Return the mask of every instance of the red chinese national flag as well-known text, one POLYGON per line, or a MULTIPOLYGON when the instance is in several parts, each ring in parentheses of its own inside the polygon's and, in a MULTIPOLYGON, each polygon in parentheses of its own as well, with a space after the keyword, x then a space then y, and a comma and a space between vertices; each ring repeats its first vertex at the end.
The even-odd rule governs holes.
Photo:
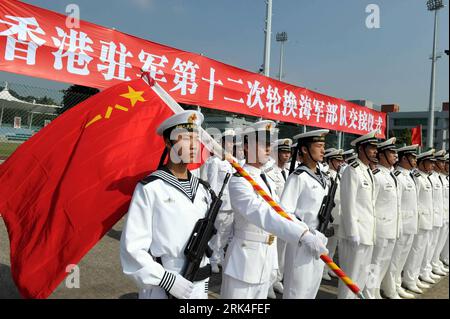
POLYGON ((47 298, 67 274, 65 270, 67 265, 77 263, 127 211, 132 194, 137 183, 157 166, 164 147, 163 141, 155 132, 160 123, 174 113, 143 79, 117 84, 94 96, 66 112, 17 149, 0 168, 0 212, 5 221, 9 233, 11 253, 11 272, 22 296, 29 298, 47 298))
POLYGON ((419 125, 416 127, 411 129, 412 136, 411 139, 411 143, 412 145, 417 144, 420 146, 422 146, 422 127, 423 126, 419 125))

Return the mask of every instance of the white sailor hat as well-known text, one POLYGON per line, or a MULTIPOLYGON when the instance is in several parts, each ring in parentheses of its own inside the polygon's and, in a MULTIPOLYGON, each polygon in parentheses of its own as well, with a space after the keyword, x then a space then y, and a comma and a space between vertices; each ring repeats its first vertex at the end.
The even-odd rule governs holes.
POLYGON ((230 136, 234 137, 236 136, 236 132, 232 129, 225 129, 225 130, 222 135, 222 137, 230 136))
POLYGON ((263 120, 253 123, 252 125, 242 132, 242 136, 244 136, 244 142, 247 142, 249 136, 255 136, 256 134, 256 140, 259 141, 265 139, 266 143, 270 143, 275 132, 277 131, 275 122, 270 120, 263 120))
POLYGON ((329 148, 327 149, 326 149, 324 154, 327 155, 329 153, 338 150, 335 148, 329 148))
POLYGON ((325 158, 328 159, 332 159, 343 160, 343 150, 341 149, 333 149, 335 150, 331 151, 324 155, 325 158))
POLYGON ((355 150, 353 149, 349 149, 345 151, 344 150, 342 154, 346 159, 356 154, 355 150))
POLYGON ((329 130, 325 129, 321 129, 319 130, 315 130, 304 133, 299 134, 294 136, 293 139, 294 140, 298 143, 302 144, 310 142, 325 142, 325 137, 329 132, 329 130))
POLYGON ((396 151, 396 145, 395 147, 396 137, 391 137, 393 138, 388 139, 385 141, 378 143, 377 147, 380 152, 387 150, 396 151))
POLYGON ((441 161, 445 161, 445 159, 446 151, 444 150, 439 150, 441 151, 436 151, 434 154, 435 161, 436 160, 441 161))
POLYGON ((357 146, 363 144, 371 144, 377 146, 378 142, 378 139, 376 138, 377 130, 375 130, 365 135, 361 136, 357 138, 351 142, 351 146, 357 146))
POLYGON ((345 159, 346 162, 348 163, 358 158, 358 155, 356 154, 354 154, 350 156, 345 159))
POLYGON ((448 153, 444 156, 444 160, 447 162, 449 162, 449 154, 448 153))
POLYGON ((429 151, 423 152, 417 156, 417 161, 432 160, 432 161, 436 160, 434 158, 435 149, 430 149, 429 151))
POLYGON ((281 139, 277 140, 273 143, 272 148, 276 148, 280 151, 291 151, 292 143, 293 142, 292 139, 286 138, 285 139, 281 139))
POLYGON ((399 158, 404 155, 410 155, 417 156, 418 143, 413 145, 402 147, 397 149, 397 152, 399 156, 399 158))
POLYGON ((167 130, 176 129, 181 128, 179 129, 184 129, 190 131, 196 130, 203 122, 204 118, 203 114, 197 111, 191 110, 187 110, 179 113, 175 114, 164 121, 159 126, 156 131, 158 135, 162 136, 167 130))

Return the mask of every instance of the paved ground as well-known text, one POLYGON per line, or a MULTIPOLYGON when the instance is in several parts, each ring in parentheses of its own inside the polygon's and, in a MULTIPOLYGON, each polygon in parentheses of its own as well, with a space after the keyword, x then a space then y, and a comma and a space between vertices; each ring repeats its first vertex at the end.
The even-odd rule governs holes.
MULTIPOLYGON (((137 297, 135 285, 122 274, 119 258, 119 244, 120 232, 124 221, 120 221, 82 260, 79 264, 80 274, 80 288, 67 288, 64 280, 51 296, 50 298, 101 298, 106 299, 133 298, 137 297)), ((9 243, 5 225, 0 217, 0 299, 5 298, 21 298, 13 282, 10 274, 9 259, 9 243)), ((449 277, 447 276, 418 298, 439 299, 449 299, 449 277)), ((337 294, 337 279, 333 279, 331 282, 323 281, 318 295, 318 299, 335 299, 337 294)), ((219 298, 218 294, 220 289, 220 275, 214 275, 210 284, 210 298, 219 298)))

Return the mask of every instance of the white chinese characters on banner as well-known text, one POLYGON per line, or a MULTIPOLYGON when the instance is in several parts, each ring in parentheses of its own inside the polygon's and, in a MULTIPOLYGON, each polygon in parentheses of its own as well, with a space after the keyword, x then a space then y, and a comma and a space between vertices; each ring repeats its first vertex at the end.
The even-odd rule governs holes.
POLYGON ((210 83, 209 86, 208 100, 211 101, 214 99, 214 89, 216 84, 223 86, 223 82, 219 79, 218 81, 215 81, 215 70, 214 68, 210 68, 210 74, 209 79, 207 78, 202 78, 202 80, 203 80, 210 83))
POLYGON ((283 110, 282 112, 283 116, 292 116, 294 119, 297 115, 296 111, 297 109, 297 99, 295 95, 292 91, 284 90, 283 101, 283 110))
POLYGON ((0 32, 0 36, 7 36, 7 41, 5 51, 5 60, 10 61, 17 59, 26 61, 27 65, 34 65, 36 62, 36 51, 39 46, 43 45, 46 41, 35 34, 45 35, 45 32, 40 27, 37 21, 34 17, 19 17, 7 15, 4 17, 15 22, 11 22, 0 19, 0 23, 2 23, 10 26, 10 28, 4 31, 0 32), (24 45, 27 48, 23 48, 24 45))
POLYGON ((281 111, 279 106, 281 102, 281 97, 279 93, 278 92, 278 88, 270 86, 269 84, 269 86, 267 90, 267 97, 266 95, 267 100, 266 104, 268 111, 269 112, 275 114, 280 114, 281 111))
POLYGON ((92 46, 93 42, 84 32, 80 32, 78 37, 78 33, 75 29, 70 29, 70 33, 68 34, 61 28, 57 27, 56 29, 59 38, 52 37, 53 42, 56 47, 58 47, 58 51, 52 53, 55 57, 54 68, 60 71, 63 67, 63 58, 67 57, 67 70, 69 73, 81 75, 88 75, 89 73, 88 65, 93 58, 88 55, 87 52, 93 52, 92 46))
POLYGON ((261 110, 263 110, 265 106, 262 100, 262 95, 263 95, 265 91, 264 87, 259 87, 260 83, 259 81, 255 80, 253 83, 249 81, 247 81, 248 87, 250 91, 247 96, 247 105, 249 108, 253 108, 257 105, 259 106, 261 110))
POLYGON ((300 103, 299 118, 301 119, 305 117, 306 117, 307 120, 309 120, 311 116, 312 105, 311 107, 312 100, 309 96, 301 94, 300 97, 300 103))
POLYGON ((338 105, 328 102, 326 108, 326 115, 325 119, 326 123, 331 123, 329 124, 334 125, 338 120, 338 116, 337 112, 338 108, 338 105))
POLYGON ((142 49, 139 54, 139 59, 143 64, 142 68, 141 68, 143 72, 149 72, 151 77, 157 81, 164 82, 162 83, 167 83, 167 79, 165 78, 163 68, 165 68, 168 61, 167 57, 164 55, 159 56, 154 54, 147 53, 142 49))
POLYGON ((102 73, 106 81, 114 79, 128 81, 132 79, 130 77, 125 75, 125 71, 127 68, 131 68, 131 64, 125 60, 129 57, 133 57, 133 54, 129 51, 128 51, 124 44, 120 43, 119 44, 120 51, 117 51, 117 46, 113 41, 109 42, 101 41, 102 45, 100 59, 104 64, 98 64, 97 67, 98 71, 102 73), (118 55, 118 59, 116 62, 116 55, 118 55))
POLYGON ((185 62, 178 58, 176 58, 175 62, 172 68, 176 73, 174 78, 174 82, 176 86, 169 90, 172 91, 180 90, 180 95, 186 95, 188 90, 190 94, 195 94, 198 86, 196 82, 196 72, 199 68, 199 66, 190 61, 185 62))

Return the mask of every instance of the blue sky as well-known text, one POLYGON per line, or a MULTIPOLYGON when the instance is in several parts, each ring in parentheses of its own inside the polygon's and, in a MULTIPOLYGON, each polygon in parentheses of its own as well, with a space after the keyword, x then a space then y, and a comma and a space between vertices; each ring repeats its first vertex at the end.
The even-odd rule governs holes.
MULTIPOLYGON (((271 50, 271 77, 278 77, 280 43, 275 42, 275 32, 287 31, 289 39, 285 48, 284 81, 344 99, 368 99, 377 104, 398 103, 403 111, 427 110, 428 106, 431 63, 430 58, 432 46, 433 16, 426 8, 426 0, 273 0, 272 43, 271 50), (370 4, 377 4, 380 9, 380 29, 368 29, 365 22, 368 15, 365 7, 370 4)), ((64 13, 67 4, 74 3, 79 5, 82 19, 153 41, 191 52, 202 53, 211 58, 251 71, 257 71, 263 62, 265 0, 109 0, 82 0, 74 1, 26 0, 25 2, 59 12, 64 13)), ((448 56, 443 54, 437 65, 436 105, 440 108, 441 102, 449 100, 449 71, 448 56)), ((438 51, 448 49, 449 29, 448 6, 439 12, 440 21, 438 51)), ((46 87, 65 87, 65 85, 42 80, 27 78, 0 72, 0 79, 46 87)))

